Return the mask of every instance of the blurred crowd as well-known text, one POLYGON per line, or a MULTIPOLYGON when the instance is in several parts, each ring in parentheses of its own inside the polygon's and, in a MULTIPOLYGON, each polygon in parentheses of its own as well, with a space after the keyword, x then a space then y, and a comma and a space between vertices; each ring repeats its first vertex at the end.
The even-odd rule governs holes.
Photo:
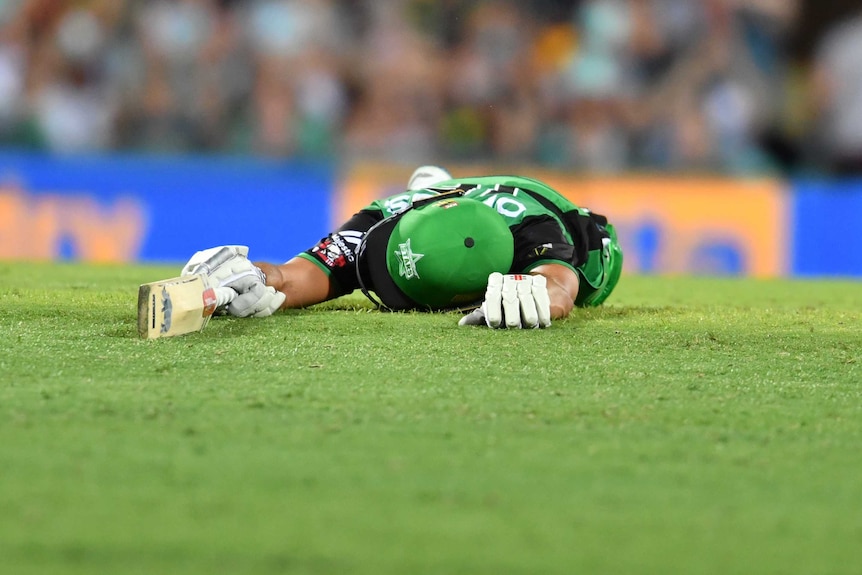
POLYGON ((862 16, 848 8, 806 36, 809 50, 793 50, 802 29, 824 19, 806 19, 806 0, 534 0, 529 2, 437 0, 0 0, 0 145, 65 152, 109 150, 248 153, 278 156, 332 157, 416 163, 458 161, 517 162, 596 172, 685 170, 739 173, 807 169, 852 171, 862 167, 862 16))

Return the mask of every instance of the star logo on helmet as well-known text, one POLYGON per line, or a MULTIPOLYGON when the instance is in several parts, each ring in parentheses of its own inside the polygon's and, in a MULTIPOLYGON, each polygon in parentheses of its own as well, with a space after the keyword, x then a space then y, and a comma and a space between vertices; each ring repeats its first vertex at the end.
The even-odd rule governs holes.
POLYGON ((399 249, 394 252, 399 262, 399 275, 408 280, 420 277, 416 268, 416 263, 425 255, 413 252, 410 244, 411 240, 408 238, 404 243, 399 244, 399 249))

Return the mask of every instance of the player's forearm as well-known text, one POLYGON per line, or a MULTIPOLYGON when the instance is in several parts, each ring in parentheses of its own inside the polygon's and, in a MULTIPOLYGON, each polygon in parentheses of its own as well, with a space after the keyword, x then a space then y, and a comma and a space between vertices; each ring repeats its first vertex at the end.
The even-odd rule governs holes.
POLYGON ((286 295, 282 309, 307 307, 331 299, 337 295, 334 290, 327 274, 311 262, 302 258, 294 258, 284 264, 277 265, 264 262, 254 262, 266 274, 266 284, 275 288, 286 295))
POLYGON ((550 301, 550 311, 552 320, 568 317, 574 307, 574 300, 566 289, 559 285, 554 280, 549 278, 547 286, 548 288, 548 294, 550 301))

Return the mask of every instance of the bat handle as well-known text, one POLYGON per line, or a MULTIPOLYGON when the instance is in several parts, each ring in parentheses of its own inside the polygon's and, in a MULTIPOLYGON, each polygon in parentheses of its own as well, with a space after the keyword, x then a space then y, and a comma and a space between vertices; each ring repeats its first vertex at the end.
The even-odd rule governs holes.
POLYGON ((224 246, 206 260, 197 265, 191 272, 193 274, 199 274, 210 275, 214 269, 236 257, 236 253, 231 246, 224 246))
POLYGON ((236 291, 231 288, 227 287, 215 287, 214 291, 216 295, 216 308, 221 308, 231 303, 238 295, 236 291))

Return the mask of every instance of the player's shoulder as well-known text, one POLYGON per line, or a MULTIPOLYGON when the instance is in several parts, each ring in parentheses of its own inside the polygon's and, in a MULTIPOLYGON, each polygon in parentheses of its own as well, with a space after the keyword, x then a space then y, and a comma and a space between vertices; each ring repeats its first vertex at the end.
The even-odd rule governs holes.
POLYGON ((519 175, 503 174, 490 174, 492 175, 472 176, 456 178, 444 183, 476 184, 486 186, 504 185, 509 186, 516 186, 543 185, 537 180, 519 175))
POLYGON ((460 180, 460 182, 478 184, 487 187, 505 187, 511 189, 518 189, 525 190, 545 196, 556 196, 562 194, 543 181, 530 177, 518 175, 501 174, 503 175, 493 175, 471 178, 467 178, 460 180))

